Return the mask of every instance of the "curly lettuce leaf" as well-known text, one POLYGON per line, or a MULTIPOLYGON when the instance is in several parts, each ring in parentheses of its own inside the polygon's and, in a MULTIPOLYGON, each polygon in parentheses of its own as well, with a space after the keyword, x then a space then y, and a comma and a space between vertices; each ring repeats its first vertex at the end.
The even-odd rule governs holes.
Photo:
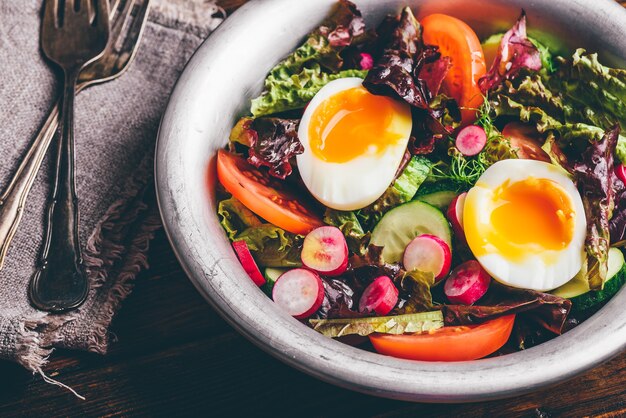
POLYGON ((302 68, 299 73, 278 78, 271 74, 266 80, 265 85, 266 91, 260 96, 252 100, 251 105, 251 113, 256 117, 302 108, 315 96, 319 90, 331 81, 342 78, 352 77, 365 78, 369 71, 353 69, 344 70, 337 73, 328 73, 324 72, 319 64, 315 64, 308 68, 302 68))
POLYGON ((431 291, 431 287, 435 284, 435 275, 431 272, 425 272, 417 270, 407 272, 403 271, 396 277, 395 282, 399 290, 399 302, 397 306, 393 311, 394 314, 404 314, 428 311, 434 309, 431 291))
POLYGON ((262 224, 261 220, 251 211, 235 198, 231 197, 232 198, 220 201, 218 205, 218 215, 220 218, 220 223, 225 230, 230 240, 234 241, 238 233, 241 232, 249 227, 255 227, 262 224))
POLYGON ((478 324, 502 316, 512 314, 522 314, 527 317, 531 316, 537 323, 555 334, 561 334, 571 307, 571 301, 549 294, 527 289, 521 289, 505 286, 494 282, 490 286, 489 290, 481 300, 481 305, 443 305, 442 309, 446 326, 478 324))
POLYGON ((265 88, 263 93, 251 102, 251 112, 253 116, 257 117, 304 107, 309 100, 326 84, 334 79, 354 76, 364 78, 367 72, 360 70, 349 70, 341 71, 343 63, 341 51, 365 33, 365 25, 360 13, 354 4, 345 0, 341 0, 328 20, 308 36, 305 42, 286 58, 270 70, 264 84, 265 88))
POLYGON ((516 77, 522 69, 539 70, 542 68, 541 54, 535 45, 528 38, 526 32, 526 16, 523 11, 521 16, 513 27, 508 31, 503 36, 493 64, 488 72, 478 80, 478 85, 482 92, 484 93, 501 84, 503 80, 510 80, 516 77))
POLYGON ((411 200, 415 195, 418 189, 428 176, 432 167, 432 163, 424 157, 418 156, 413 156, 409 161, 400 175, 378 200, 370 205, 356 212, 358 219, 367 229, 371 229, 382 217, 384 213, 394 207, 411 200))
POLYGON ((256 262, 263 267, 297 267, 301 266, 300 252, 302 248, 303 236, 293 234, 271 224, 260 224, 262 225, 252 226, 246 229, 236 236, 235 240, 245 240, 256 262))
POLYGON ((257 168, 263 166, 269 167, 269 174, 280 179, 284 179, 293 172, 289 160, 293 157, 304 152, 304 148, 297 136, 297 132, 299 120, 272 118, 258 118, 253 121, 250 128, 256 133, 255 140, 249 150, 249 154, 248 161, 257 168))
POLYGON ((313 319, 309 321, 315 330, 328 337, 334 338, 354 334, 365 336, 376 332, 397 335, 407 333, 418 333, 432 331, 440 328, 444 326, 443 317, 440 310, 439 311, 425 312, 391 316, 359 318, 337 319, 313 319))
POLYGON ((316 315, 319 319, 350 318, 354 318, 364 316, 353 309, 355 301, 355 292, 344 280, 333 278, 322 278, 325 294, 322 304, 316 315))
POLYGON ((603 288, 604 283, 607 279, 608 261, 608 253, 610 242, 609 218, 611 218, 614 204, 614 193, 612 181, 612 175, 614 160, 613 156, 619 133, 619 124, 611 130, 606 132, 602 140, 589 145, 587 149, 582 155, 582 160, 574 165, 575 178, 583 201, 587 223, 587 235, 585 245, 587 256, 587 278, 591 290, 599 290, 603 288))
POLYGON ((395 97, 419 108, 428 108, 429 94, 426 89, 426 84, 415 79, 413 75, 416 64, 415 56, 424 48, 421 34, 422 28, 409 7, 405 7, 397 21, 387 19, 377 31, 381 42, 384 46, 384 50, 381 56, 374 62, 374 66, 369 72, 363 83, 364 87, 374 94, 395 97))
MULTIPOLYGON (((493 118, 504 116, 517 118, 523 122, 535 125, 539 132, 544 133, 552 131, 558 134, 558 141, 560 145, 584 146, 588 143, 600 141, 604 135, 605 131, 609 129, 617 122, 621 124, 626 123, 626 115, 613 115, 608 107, 595 107, 595 103, 587 104, 576 101, 569 95, 563 95, 560 90, 568 91, 566 86, 560 86, 555 72, 554 78, 558 81, 553 81, 553 77, 545 76, 538 74, 529 75, 514 82, 506 81, 489 95, 490 114, 493 118)), ((618 152, 618 158, 625 158, 622 162, 626 161, 626 138, 620 135, 618 139, 618 152)))
POLYGON ((338 227, 342 232, 346 238, 349 250, 353 253, 358 254, 364 254, 370 239, 370 233, 364 231, 356 215, 353 211, 341 211, 327 208, 323 219, 326 224, 338 227))

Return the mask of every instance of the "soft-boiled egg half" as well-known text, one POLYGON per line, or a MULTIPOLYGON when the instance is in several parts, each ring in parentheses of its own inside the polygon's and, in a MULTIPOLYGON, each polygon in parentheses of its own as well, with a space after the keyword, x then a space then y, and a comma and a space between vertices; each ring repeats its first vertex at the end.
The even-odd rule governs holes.
POLYGON ((571 179, 559 167, 540 161, 511 159, 497 162, 487 169, 467 195, 463 211, 463 225, 469 247, 479 262, 494 279, 508 286, 544 291, 559 287, 574 277, 582 267, 586 232, 586 220, 581 196, 571 179))
POLYGON ((363 86, 361 78, 343 78, 329 82, 313 98, 306 109, 299 125, 298 136, 304 147, 304 152, 297 156, 298 169, 305 185, 314 197, 328 207, 340 210, 353 210, 362 208, 372 203, 382 195, 394 179, 406 149, 412 128, 411 110, 408 104, 387 97, 370 94, 363 86))

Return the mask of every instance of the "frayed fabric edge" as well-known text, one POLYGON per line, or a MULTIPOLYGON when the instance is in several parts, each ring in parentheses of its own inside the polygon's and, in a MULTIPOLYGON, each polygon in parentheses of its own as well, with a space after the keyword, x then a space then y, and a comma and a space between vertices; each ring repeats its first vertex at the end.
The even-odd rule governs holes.
POLYGON ((85 397, 81 395, 72 388, 46 375, 43 369, 48 362, 48 360, 55 348, 52 348, 54 331, 58 330, 61 326, 74 320, 66 315, 58 316, 40 312, 19 322, 18 339, 16 346, 16 358, 19 363, 34 374, 39 374, 45 382, 61 387, 69 391, 75 396, 84 401, 85 397))
MULTIPOLYGON (((115 281, 107 291, 104 302, 99 308, 93 324, 94 332, 87 346, 88 351, 105 354, 108 347, 108 328, 121 303, 131 292, 134 280, 140 271, 148 267, 147 254, 150 242, 161 225, 161 219, 155 202, 146 203, 146 199, 150 200, 150 193, 154 194, 152 170, 152 157, 144 160, 121 194, 120 198, 112 204, 98 223, 87 243, 84 256, 85 265, 93 289, 100 287, 110 278, 107 269, 115 264, 118 260, 123 259, 123 265, 116 272, 115 281), (108 239, 105 229, 113 223, 117 229, 137 224, 131 243, 125 247, 118 242, 108 239)), ((53 345, 60 341, 59 328, 75 319, 68 315, 62 316, 53 315, 41 312, 20 322, 20 337, 17 344, 16 361, 35 374, 39 374, 45 382, 61 387, 71 392, 78 398, 84 400, 85 398, 69 386, 46 375, 43 370, 54 350, 53 345)))

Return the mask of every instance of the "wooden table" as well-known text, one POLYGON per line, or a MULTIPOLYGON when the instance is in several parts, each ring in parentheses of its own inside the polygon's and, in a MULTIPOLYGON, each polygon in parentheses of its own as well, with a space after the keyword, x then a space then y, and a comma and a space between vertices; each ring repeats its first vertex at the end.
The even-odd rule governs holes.
MULTIPOLYGON (((73 387, 88 399, 83 402, 62 389, 47 384, 12 363, 0 362, 0 416, 126 416, 135 414, 174 416, 303 416, 458 416, 530 416, 545 417, 568 416, 626 416, 626 353, 576 379, 537 393, 511 399, 474 404, 415 404, 376 398, 344 390, 305 375, 277 361, 254 346, 238 334, 219 317, 197 293, 181 269, 162 231, 157 236, 150 251, 151 268, 140 275, 134 291, 113 323, 112 330, 117 339, 106 356, 78 352, 58 351, 46 369, 54 377, 73 387)), ((246 0, 221 0, 221 4, 230 11, 246 0)))

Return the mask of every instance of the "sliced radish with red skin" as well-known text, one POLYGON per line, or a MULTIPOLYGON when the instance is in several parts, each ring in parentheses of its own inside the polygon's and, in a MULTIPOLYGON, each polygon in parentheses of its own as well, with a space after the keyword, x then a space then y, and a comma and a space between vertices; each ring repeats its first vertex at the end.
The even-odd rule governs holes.
POLYGON ((618 164, 615 168, 615 173, 618 178, 625 184, 626 184, 626 166, 625 166, 622 164, 618 164))
POLYGON ((232 243, 234 249, 240 262, 245 270, 256 285, 259 286, 265 285, 266 281, 259 269, 246 243, 243 239, 232 243))
POLYGON ((432 272, 435 276, 435 280, 439 281, 448 274, 451 264, 451 253, 450 248, 446 242, 436 236, 428 234, 424 234, 415 238, 409 243, 405 249, 403 257, 403 265, 406 271, 417 270, 425 272, 432 272))
POLYGON ((444 285, 444 292, 450 302, 454 304, 471 305, 480 299, 487 291, 491 282, 491 278, 489 275, 476 260, 470 260, 458 266, 449 276, 444 285))
POLYGON ((394 308, 398 300, 398 290, 395 286, 390 278, 386 276, 380 276, 373 281, 364 291, 359 301, 359 311, 362 313, 374 312, 379 315, 386 315, 394 308))
POLYGON ((459 131, 456 138, 455 143, 458 150, 465 156, 474 156, 481 152, 487 143, 487 135, 482 127, 473 125, 469 125, 459 131))
POLYGON ((456 237, 462 241, 462 243, 466 241, 464 232, 463 221, 463 210, 467 193, 468 192, 464 192, 453 199, 448 208, 447 213, 447 217, 451 224, 456 237))
POLYGON ((327 276, 336 276, 345 272, 348 265, 348 248, 346 240, 343 234, 339 228, 332 226, 324 226, 316 228, 305 237, 301 254, 301 259, 303 264, 310 269, 327 276))
POLYGON ((368 53, 360 53, 360 66, 362 70, 369 70, 373 68, 374 61, 372 55, 368 53))
POLYGON ((324 288, 323 283, 319 275, 312 271, 302 268, 298 268, 287 271, 280 276, 275 283, 272 292, 272 298, 274 302, 283 308, 291 315, 298 319, 307 318, 316 312, 320 307, 323 301, 324 295, 324 288))

